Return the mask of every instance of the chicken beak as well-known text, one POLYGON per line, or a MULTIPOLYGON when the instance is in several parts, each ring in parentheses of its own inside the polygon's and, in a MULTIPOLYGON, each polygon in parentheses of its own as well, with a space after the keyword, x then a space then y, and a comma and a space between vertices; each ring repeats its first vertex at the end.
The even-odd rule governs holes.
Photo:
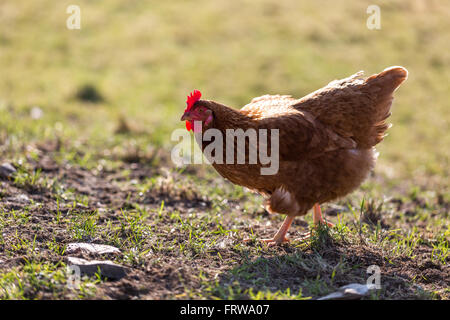
POLYGON ((181 121, 187 121, 191 120, 191 115, 189 111, 188 111, 184 113, 180 120, 181 121))

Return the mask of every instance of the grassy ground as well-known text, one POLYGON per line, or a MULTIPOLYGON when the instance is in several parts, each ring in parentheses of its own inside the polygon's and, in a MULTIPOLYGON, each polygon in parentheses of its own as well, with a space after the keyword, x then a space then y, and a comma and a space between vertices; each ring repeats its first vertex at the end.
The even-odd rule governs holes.
MULTIPOLYGON (((0 299, 157 298, 179 299, 196 298, 307 299, 322 296, 349 282, 366 283, 368 265, 380 266, 382 288, 369 296, 373 299, 449 299, 449 159, 450 19, 450 5, 444 1, 381 1, 381 30, 366 29, 367 8, 373 1, 344 2, 261 1, 257 6, 254 2, 171 1, 149 3, 141 1, 77 1, 81 8, 81 30, 66 29, 67 7, 72 1, 6 1, 0 4, 0 163, 8 162, 18 169, 13 177, 0 179, 0 299), (390 134, 378 148, 381 154, 375 171, 358 191, 325 208, 327 217, 338 225, 333 230, 317 230, 314 238, 271 249, 256 242, 242 243, 244 237, 272 236, 284 217, 268 215, 261 207, 260 198, 224 181, 207 166, 174 167, 170 160, 172 129, 184 127, 179 118, 185 107, 185 96, 194 88, 200 89, 206 97, 238 108, 262 93, 281 93, 300 97, 338 78, 342 78, 362 69, 371 74, 391 65, 403 65, 411 72, 408 81, 396 92, 390 134), (115 282, 101 277, 84 277, 78 290, 67 287, 66 245, 73 242, 90 242, 115 245, 122 254, 106 257, 128 268, 128 276, 115 282)), ((294 239, 310 229, 312 218, 297 218, 289 234, 294 239)))

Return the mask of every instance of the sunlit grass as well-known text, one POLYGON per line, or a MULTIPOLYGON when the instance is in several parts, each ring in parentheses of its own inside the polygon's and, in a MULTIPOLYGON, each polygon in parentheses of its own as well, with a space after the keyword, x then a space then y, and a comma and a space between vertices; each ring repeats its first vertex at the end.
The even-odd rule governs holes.
MULTIPOLYGON (((450 135, 449 131, 450 5, 444 1, 392 1, 380 3, 382 30, 368 30, 366 9, 373 1, 302 2, 298 1, 164 1, 79 1, 82 17, 82 30, 68 30, 66 8, 71 2, 40 1, 3 1, 0 5, 0 163, 10 162, 18 169, 14 175, 0 181, 13 187, 17 195, 6 194, 0 184, 0 260, 26 257, 27 261, 0 271, 0 299, 68 298, 90 298, 101 279, 84 278, 80 289, 71 292, 67 287, 67 272, 63 263, 67 242, 95 242, 113 245, 123 251, 114 261, 143 272, 149 266, 175 262, 189 269, 193 284, 180 276, 178 291, 164 296, 171 298, 233 299, 308 299, 331 293, 343 282, 365 282, 365 270, 344 253, 338 262, 331 265, 327 259, 328 250, 345 247, 368 249, 367 258, 375 251, 389 265, 407 261, 418 262, 418 247, 431 249, 431 263, 448 267, 448 224, 450 135), (170 161, 171 131, 184 125, 178 120, 185 107, 185 97, 193 89, 200 89, 205 97, 239 109, 257 95, 280 93, 301 97, 335 80, 365 69, 368 76, 392 65, 402 65, 409 70, 409 78, 396 93, 390 121, 394 124, 385 140, 378 147, 380 157, 374 173, 356 192, 338 201, 337 217, 331 217, 336 228, 315 228, 311 239, 275 249, 255 241, 282 222, 283 216, 266 214, 261 206, 261 198, 228 183, 206 166, 175 168, 170 161), (103 207, 87 193, 68 188, 64 169, 81 168, 96 177, 114 173, 110 184, 119 186, 127 198, 113 207, 103 207), (63 172, 48 172, 33 168, 45 157, 50 157, 63 172), (2 202, 14 202, 22 193, 29 195, 27 206, 8 210, 1 208, 2 202), (135 178, 130 163, 147 169, 135 178), (39 201, 50 201, 52 206, 35 214, 43 206, 39 201), (41 216, 48 217, 45 226, 33 222, 41 216), (32 110, 37 107, 43 112, 40 117, 32 117, 32 110), (194 202, 193 207, 180 207, 179 202, 194 202), (245 236, 255 239, 250 245, 242 241, 245 236), (44 194, 35 202, 30 195, 44 194), (199 268, 196 260, 209 262, 199 268)), ((293 225, 290 236, 294 239, 312 226, 312 217, 308 215, 297 220, 306 220, 306 226, 293 225)), ((435 298, 438 294, 417 288, 417 297, 435 298)), ((370 298, 379 299, 379 291, 370 298)))

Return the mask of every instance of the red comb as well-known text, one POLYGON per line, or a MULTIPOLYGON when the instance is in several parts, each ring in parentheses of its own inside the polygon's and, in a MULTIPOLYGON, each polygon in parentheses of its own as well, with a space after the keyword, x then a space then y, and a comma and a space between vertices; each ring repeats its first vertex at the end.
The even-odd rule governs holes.
POLYGON ((195 103, 197 101, 201 98, 201 92, 197 90, 192 91, 190 94, 187 98, 186 104, 187 102, 187 107, 185 111, 185 112, 191 109, 192 107, 195 103))

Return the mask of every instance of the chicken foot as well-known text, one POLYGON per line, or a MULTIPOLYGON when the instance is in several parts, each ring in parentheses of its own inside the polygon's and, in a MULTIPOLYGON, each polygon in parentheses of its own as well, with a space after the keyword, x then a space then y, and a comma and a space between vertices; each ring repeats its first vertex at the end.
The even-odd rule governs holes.
POLYGON ((295 217, 296 216, 286 216, 286 217, 282 225, 277 232, 273 238, 264 239, 260 239, 260 241, 267 243, 270 245, 278 245, 290 241, 286 236, 287 232, 291 225, 295 217))
MULTIPOLYGON (((322 212, 319 204, 317 202, 314 206, 313 217, 313 221, 315 226, 322 225, 326 225, 329 227, 334 227, 334 224, 323 219, 322 212)), ((302 241, 306 240, 310 238, 313 232, 314 231, 311 231, 307 233, 300 238, 299 238, 295 240, 302 241)))
POLYGON ((314 206, 313 221, 316 226, 320 224, 325 224, 329 226, 330 227, 334 227, 334 224, 323 219, 322 212, 319 204, 317 202, 314 206))
MULTIPOLYGON (((289 242, 289 240, 286 236, 287 232, 291 225, 295 217, 296 216, 286 216, 286 217, 282 225, 277 232, 273 238, 262 239, 258 239, 258 241, 261 241, 266 243, 271 246, 272 245, 279 245, 283 243, 289 242)), ((245 241, 243 242, 247 242, 252 240, 248 238, 243 240, 245 241)))
MULTIPOLYGON (((296 216, 291 216, 287 215, 283 223, 273 238, 261 239, 258 240, 266 243, 271 246, 274 245, 279 245, 290 241, 286 236, 287 232, 291 225, 295 217, 296 216)), ((314 206, 313 221, 316 226, 321 224, 325 224, 330 227, 334 227, 334 224, 323 219, 322 212, 319 204, 317 202, 314 206)), ((309 232, 297 240, 301 240, 301 241, 309 239, 312 233, 313 232, 309 232)), ((252 239, 246 238, 243 242, 248 242, 252 239)))

